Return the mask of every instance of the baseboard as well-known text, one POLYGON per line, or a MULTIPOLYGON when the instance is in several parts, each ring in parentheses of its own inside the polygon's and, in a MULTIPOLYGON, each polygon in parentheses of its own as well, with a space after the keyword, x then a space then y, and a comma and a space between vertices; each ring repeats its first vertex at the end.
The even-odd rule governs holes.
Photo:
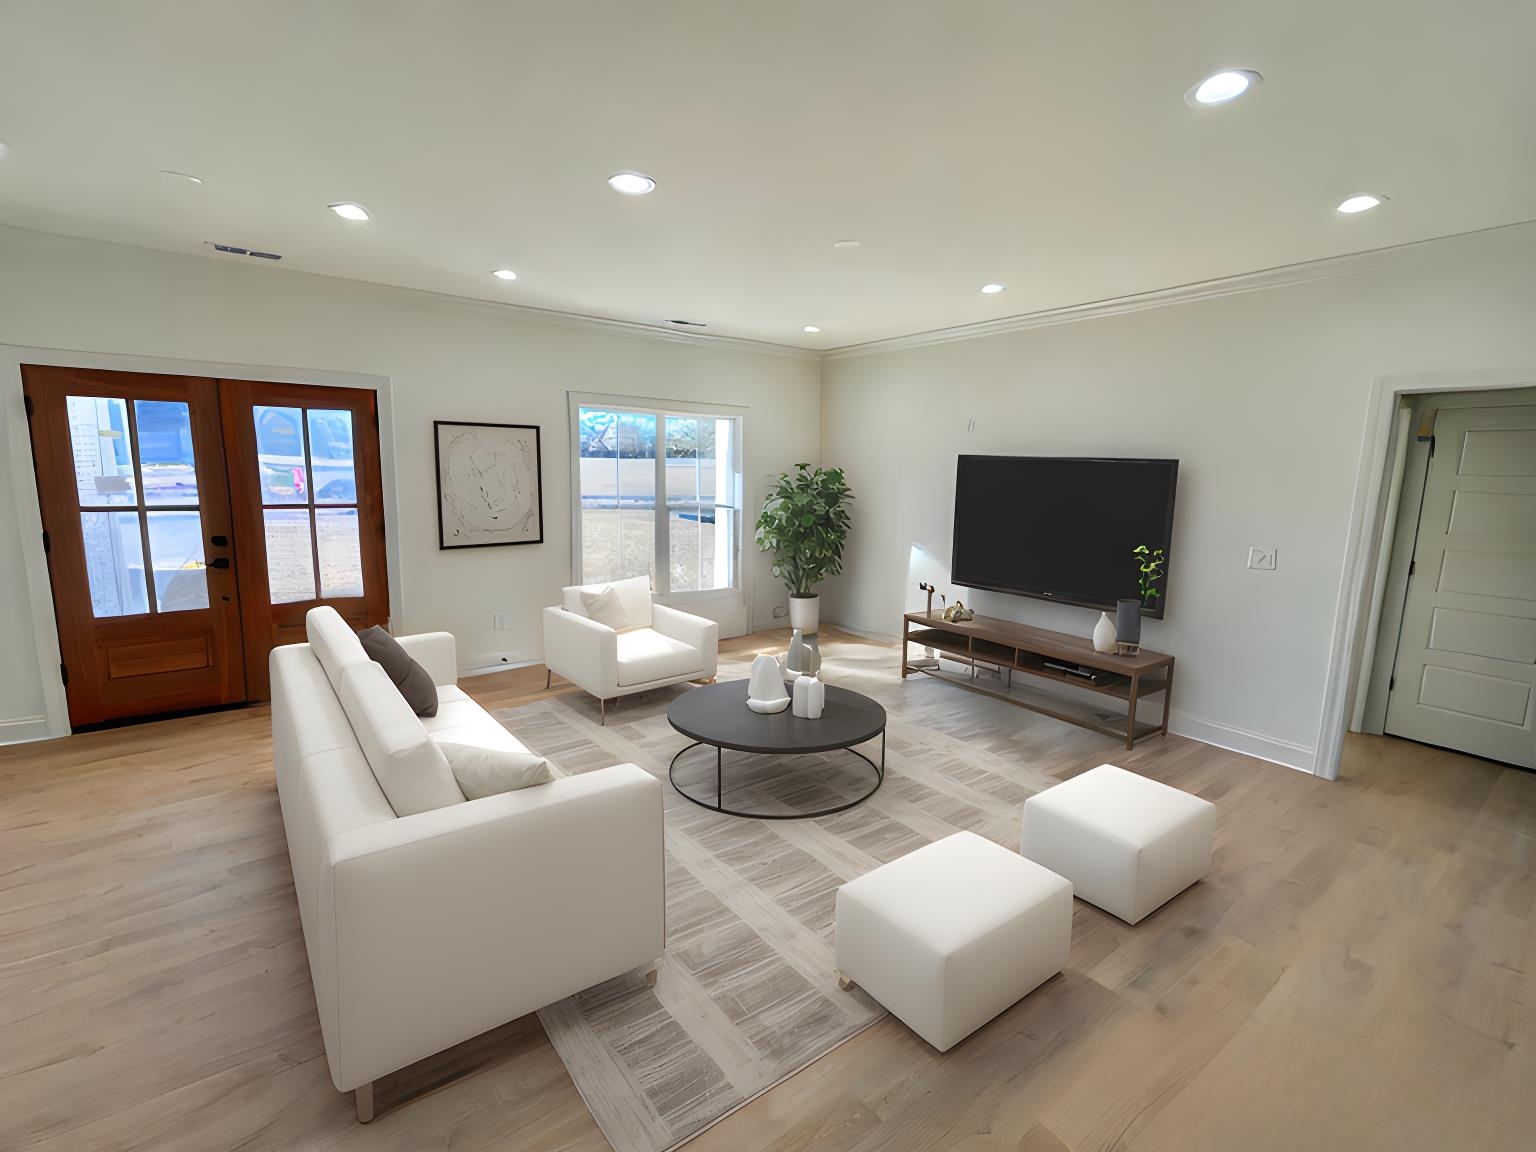
POLYGON ((23 743, 51 738, 46 716, 36 715, 7 719, 0 719, 0 744, 23 743))
POLYGON ((1316 749, 1199 717, 1176 709, 1170 715, 1169 730, 1178 735, 1315 775, 1316 749))
POLYGON ((523 668, 541 664, 542 660, 526 659, 515 660, 503 659, 493 663, 485 665, 459 669, 458 674, 459 678, 474 677, 511 669, 523 668))

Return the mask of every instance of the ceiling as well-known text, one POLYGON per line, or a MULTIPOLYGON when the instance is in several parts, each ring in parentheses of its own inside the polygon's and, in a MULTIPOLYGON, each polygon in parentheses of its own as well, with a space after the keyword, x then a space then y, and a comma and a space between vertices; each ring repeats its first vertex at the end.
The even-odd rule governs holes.
POLYGON ((199 0, 0 0, 0 223, 258 264, 208 252, 206 240, 277 251, 285 268, 652 325, 683 318, 708 324, 707 332, 822 350, 1094 301, 1536 218, 1536 86, 1528 78, 1536 9, 1528 0, 1295 0, 1042 2, 758 0, 503 2, 492 0, 269 0, 245 4, 199 0), (1229 106, 1191 109, 1183 94, 1206 75, 1231 66, 1259 70, 1264 83, 1229 106), (649 197, 620 197, 604 181, 621 168, 649 173, 660 185, 649 197), (1333 211, 1342 198, 1364 190, 1392 198, 1358 217, 1333 211), (339 199, 365 204, 373 220, 353 225, 325 209, 339 199), (164 168, 199 175, 201 186, 160 176, 164 168), (491 278, 497 267, 517 270, 513 284, 491 278))

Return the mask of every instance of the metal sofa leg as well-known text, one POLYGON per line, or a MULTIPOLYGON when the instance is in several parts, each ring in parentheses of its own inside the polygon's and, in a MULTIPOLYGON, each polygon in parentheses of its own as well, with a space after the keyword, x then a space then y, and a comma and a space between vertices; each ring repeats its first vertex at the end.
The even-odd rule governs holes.
POLYGON ((364 1124, 370 1123, 374 1118, 374 1102, 373 1083, 369 1082, 357 1088, 354 1092, 358 1122, 364 1124))

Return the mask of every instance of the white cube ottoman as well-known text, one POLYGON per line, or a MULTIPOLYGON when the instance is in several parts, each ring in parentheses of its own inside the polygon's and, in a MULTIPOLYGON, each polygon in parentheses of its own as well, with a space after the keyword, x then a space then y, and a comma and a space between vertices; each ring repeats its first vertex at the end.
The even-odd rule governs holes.
POLYGON ((1066 966, 1071 941, 1072 888, 1065 879, 973 833, 961 832, 914 851, 840 887, 836 905, 836 958, 844 982, 855 982, 936 1049, 946 1051, 1066 966))
POLYGON ((1209 872, 1216 824, 1216 808, 1210 802, 1106 763, 1036 795, 1024 802, 1020 853, 1069 879, 1077 896, 1133 925, 1209 872))

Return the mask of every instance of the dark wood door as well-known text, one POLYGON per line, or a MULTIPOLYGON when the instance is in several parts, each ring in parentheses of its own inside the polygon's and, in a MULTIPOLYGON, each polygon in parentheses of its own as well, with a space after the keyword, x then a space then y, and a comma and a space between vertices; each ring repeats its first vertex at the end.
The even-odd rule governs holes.
POLYGON ((244 607, 244 645, 248 698, 259 701, 269 697, 267 658, 272 647, 305 640, 305 613, 320 603, 332 605, 355 629, 389 622, 384 508, 375 392, 367 390, 249 381, 219 381, 238 551, 236 560, 244 607))
POLYGON ((114 719, 236 703, 246 699, 246 666, 218 388, 213 379, 99 371, 27 365, 22 370, 71 726, 79 727, 114 719))

